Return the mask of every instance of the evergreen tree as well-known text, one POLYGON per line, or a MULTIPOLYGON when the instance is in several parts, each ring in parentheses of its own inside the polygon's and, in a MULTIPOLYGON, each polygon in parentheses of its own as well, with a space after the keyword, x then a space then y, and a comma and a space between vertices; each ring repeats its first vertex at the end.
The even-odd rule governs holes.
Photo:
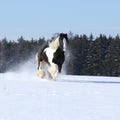
MULTIPOLYGON (((100 34, 99 37, 95 38, 94 38, 92 34, 88 37, 85 34, 81 35, 73 35, 73 33, 71 31, 69 34, 69 41, 68 50, 66 53, 66 68, 67 74, 80 75, 91 75, 110 76, 120 76, 120 36, 118 35, 115 37, 114 38, 110 36, 108 38, 104 35, 100 34)), ((36 53, 46 41, 45 38, 39 38, 38 40, 34 40, 33 38, 30 40, 25 40, 22 35, 17 41, 18 42, 12 41, 7 41, 7 39, 5 38, 0 41, 0 73, 6 71, 14 66, 19 65, 19 63, 27 60, 32 56, 34 55, 34 57, 36 53)))

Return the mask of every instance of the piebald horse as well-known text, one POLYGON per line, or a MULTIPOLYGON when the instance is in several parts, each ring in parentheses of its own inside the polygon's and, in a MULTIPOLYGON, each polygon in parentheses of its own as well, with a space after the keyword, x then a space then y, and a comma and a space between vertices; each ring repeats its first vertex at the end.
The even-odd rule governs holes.
POLYGON ((66 47, 68 42, 68 38, 67 34, 61 33, 57 36, 57 38, 51 41, 47 41, 47 43, 43 46, 41 50, 37 52, 36 56, 37 66, 38 71, 37 76, 41 78, 44 78, 45 76, 45 69, 47 63, 48 65, 47 69, 49 77, 53 79, 57 79, 56 78, 61 71, 63 63, 64 63, 65 58, 65 54, 64 54, 66 50, 66 47))

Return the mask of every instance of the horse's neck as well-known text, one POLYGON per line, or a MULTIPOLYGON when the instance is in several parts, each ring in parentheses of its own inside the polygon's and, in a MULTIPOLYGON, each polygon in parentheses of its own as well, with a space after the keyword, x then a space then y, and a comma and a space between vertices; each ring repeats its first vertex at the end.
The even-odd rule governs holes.
POLYGON ((59 45, 59 36, 49 44, 49 48, 50 47, 54 49, 57 49, 59 45))

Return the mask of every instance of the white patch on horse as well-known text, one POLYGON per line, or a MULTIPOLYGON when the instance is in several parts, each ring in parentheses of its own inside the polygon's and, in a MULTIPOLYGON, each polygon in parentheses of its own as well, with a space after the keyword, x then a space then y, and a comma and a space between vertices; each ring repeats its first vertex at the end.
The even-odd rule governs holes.
POLYGON ((48 61, 51 65, 52 61, 52 60, 54 56, 54 52, 57 50, 50 47, 48 48, 47 48, 43 51, 46 52, 47 57, 49 58, 48 61))
POLYGON ((58 66, 52 62, 54 56, 54 52, 57 50, 50 47, 48 48, 47 48, 43 51, 46 52, 47 57, 49 58, 48 61, 50 64, 49 69, 48 67, 48 72, 49 72, 51 76, 49 77, 52 77, 54 80, 57 76, 58 74, 58 66))

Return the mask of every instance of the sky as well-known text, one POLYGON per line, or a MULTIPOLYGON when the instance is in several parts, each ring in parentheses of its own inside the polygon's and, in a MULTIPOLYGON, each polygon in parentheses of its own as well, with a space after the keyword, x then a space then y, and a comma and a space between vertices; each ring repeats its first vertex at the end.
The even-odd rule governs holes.
POLYGON ((120 27, 120 14, 119 16, 120 8, 120 0, 67 0, 17 0, 0 0, 0 40, 6 37, 9 40, 16 40, 21 36, 22 36, 26 39, 30 39, 32 38, 37 39, 40 37, 45 37, 46 39, 50 38, 56 33, 64 32, 65 33, 69 33, 70 31, 74 34, 83 34, 90 35, 91 33, 95 36, 99 36, 97 35, 101 34, 116 36, 118 33, 119 35, 120 27))

